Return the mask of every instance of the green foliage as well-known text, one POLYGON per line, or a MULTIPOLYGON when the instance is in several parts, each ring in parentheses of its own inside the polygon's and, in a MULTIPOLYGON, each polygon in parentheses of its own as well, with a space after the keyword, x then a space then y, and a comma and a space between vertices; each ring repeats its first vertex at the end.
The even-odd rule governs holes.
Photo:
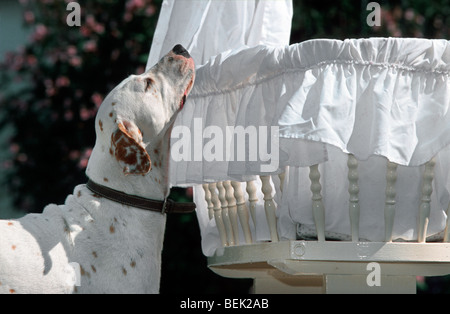
POLYGON ((446 39, 450 38, 450 3, 446 0, 385 0, 375 1, 381 5, 381 26, 369 27, 366 22, 367 16, 371 11, 367 9, 368 0, 343 0, 339 1, 329 0, 316 1, 312 0, 294 1, 294 16, 292 27, 291 42, 295 43, 314 38, 329 38, 340 39, 366 37, 386 37, 390 36, 399 37, 442 38, 446 39))
POLYGON ((160 5, 159 1, 145 0, 112 1, 108 0, 90 0, 78 1, 82 9, 81 27, 69 27, 66 22, 66 2, 54 0, 36 1, 24 1, 24 21, 34 29, 30 42, 20 51, 8 55, 4 64, 0 65, 0 83, 1 88, 0 105, 2 113, 1 126, 14 125, 15 131, 9 142, 13 159, 4 166, 9 174, 7 178, 16 207, 39 213, 48 202, 62 203, 66 195, 72 191, 75 184, 84 182, 86 165, 95 141, 94 122, 96 112, 106 94, 128 75, 143 72, 148 55, 160 5))

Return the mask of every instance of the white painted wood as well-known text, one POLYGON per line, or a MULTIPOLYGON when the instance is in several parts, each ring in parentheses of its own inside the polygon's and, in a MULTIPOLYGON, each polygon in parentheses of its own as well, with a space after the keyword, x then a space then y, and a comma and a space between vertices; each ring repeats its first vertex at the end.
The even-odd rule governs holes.
POLYGON ((422 243, 426 241, 426 236, 430 213, 430 209, 431 195, 433 190, 432 186, 432 182, 434 177, 434 172, 435 160, 434 158, 426 163, 424 172, 423 176, 422 189, 422 194, 421 203, 419 208, 418 227, 418 242, 422 243))
POLYGON ((222 216, 222 210, 220 201, 216 190, 217 188, 217 183, 211 183, 210 185, 209 183, 209 188, 211 195, 211 200, 213 204, 214 216, 218 230, 220 239, 222 244, 224 247, 228 245, 226 232, 225 227, 222 216))
POLYGON ((416 276, 385 276, 381 275, 378 279, 380 284, 370 286, 367 282, 367 275, 325 275, 325 289, 324 293, 327 294, 416 294, 416 276))
POLYGON ((414 293, 416 276, 440 276, 450 274, 450 243, 367 242, 313 241, 282 241, 280 242, 268 242, 241 246, 227 247, 213 256, 208 258, 208 265, 211 270, 222 276, 232 278, 254 278, 259 293, 277 293, 277 288, 283 289, 283 293, 308 292, 321 293, 345 293, 349 292, 358 293, 414 293), (371 262, 376 262, 379 266, 381 278, 380 286, 371 286, 364 284, 374 269, 368 267, 371 262))
POLYGON ((281 272, 274 273, 273 271, 268 270, 267 276, 263 277, 261 276, 254 279, 252 294, 320 294, 324 293, 323 280, 323 276, 289 276, 284 274, 280 274, 281 272))
POLYGON ((214 213, 213 204, 211 200, 211 193, 209 189, 209 185, 208 184, 204 184, 202 185, 205 195, 205 200, 207 203, 208 215, 210 220, 214 218, 214 213))
POLYGON ((248 195, 249 209, 251 215, 255 230, 257 230, 256 213, 256 205, 258 200, 257 195, 257 189, 254 181, 247 181, 246 184, 246 191, 248 195))
POLYGON ((310 166, 310 171, 309 176, 311 183, 310 189, 311 189, 313 195, 312 198, 312 210, 316 228, 317 235, 318 237, 318 241, 325 241, 325 211, 322 199, 321 190, 320 177, 320 173, 318 169, 318 165, 310 166))
POLYGON ((358 172, 358 162, 354 155, 349 154, 347 163, 348 169, 348 174, 349 186, 348 191, 350 195, 349 200, 349 212, 351 227, 352 241, 355 242, 359 241, 359 225, 360 215, 359 194, 359 190, 358 181, 359 177, 358 172))
POLYGON ((237 209, 236 200, 234 194, 234 190, 229 180, 223 182, 223 186, 225 189, 225 196, 228 203, 228 212, 231 224, 231 227, 234 241, 235 245, 239 245, 239 229, 238 220, 237 209))
MULTIPOLYGON (((283 193, 284 186, 285 174, 286 174, 284 170, 283 172, 282 172, 279 174, 278 175, 280 182, 280 192, 283 193)), ((281 200, 281 197, 280 198, 281 200)))
POLYGON ((282 241, 278 242, 267 242, 241 246, 226 247, 215 255, 208 258, 208 265, 213 266, 229 266, 264 262, 269 263, 284 263, 288 268, 282 270, 292 275, 306 273, 363 274, 367 274, 366 265, 371 262, 378 262, 384 265, 383 271, 385 275, 407 275, 438 276, 450 274, 450 243, 382 242, 360 242, 356 243, 345 241, 282 241))
POLYGON ((447 209, 447 219, 446 226, 445 230, 444 237, 443 241, 446 242, 450 242, 450 220, 449 216, 450 212, 450 202, 447 209))
POLYGON ((264 204, 267 222, 268 224, 272 242, 278 242, 277 224, 276 209, 275 202, 274 204, 272 193, 273 190, 270 181, 270 176, 260 176, 262 183, 261 190, 264 196, 264 204))
POLYGON ((217 187, 219 194, 219 199, 221 203, 222 214, 222 218, 224 223, 228 245, 232 246, 235 245, 235 241, 231 223, 231 221, 228 209, 228 202, 226 196, 226 191, 225 189, 222 181, 218 182, 217 183, 217 187))
POLYGON ((248 209, 246 205, 245 198, 242 189, 241 182, 235 181, 231 181, 231 184, 234 190, 234 196, 236 200, 237 211, 239 219, 243 232, 246 244, 252 244, 252 236, 250 227, 249 222, 249 214, 248 209))
POLYGON ((393 232, 393 228, 395 215, 396 199, 396 191, 395 187, 397 179, 397 164, 389 161, 387 161, 386 183, 385 202, 384 216, 385 220, 385 242, 392 242, 393 232))

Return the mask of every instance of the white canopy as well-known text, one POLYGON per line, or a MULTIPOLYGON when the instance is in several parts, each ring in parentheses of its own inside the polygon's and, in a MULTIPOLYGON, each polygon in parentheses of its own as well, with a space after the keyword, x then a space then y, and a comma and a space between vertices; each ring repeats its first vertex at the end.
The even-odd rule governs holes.
MULTIPOLYGON (((436 235, 445 228, 446 211, 450 197, 450 43, 444 40, 381 38, 338 40, 313 40, 289 46, 285 45, 286 39, 268 45, 244 46, 252 36, 242 37, 218 32, 213 39, 203 32, 207 24, 183 28, 175 25, 168 27, 166 17, 165 39, 155 44, 161 54, 178 39, 200 58, 195 85, 175 124, 172 135, 171 184, 181 186, 194 185, 204 255, 211 255, 221 246, 214 219, 209 219, 202 188, 196 184, 230 179, 242 181, 253 178, 257 175, 287 171, 284 196, 276 195, 279 237, 285 239, 313 236, 314 227, 308 165, 319 164, 326 217, 327 236, 344 239, 350 234, 348 211, 347 153, 354 154, 359 161, 360 203, 361 207, 360 238, 382 242, 384 234, 384 208, 387 160, 398 163, 397 204, 394 228, 394 239, 412 240, 417 237, 417 217, 424 164, 434 156, 436 161, 428 236, 436 235), (208 47, 216 47, 217 53, 232 48, 208 59, 208 47), (229 135, 245 134, 243 142, 229 135), (223 47, 213 46, 223 41, 223 47)), ((258 230, 254 230, 257 240, 270 240, 261 199, 257 209, 259 218, 258 230)), ((268 12, 253 6, 247 20, 263 21, 252 16, 268 12)), ((262 27, 251 29, 251 24, 239 19, 244 33, 249 34, 262 27)), ((175 23, 178 10, 171 5, 170 23, 175 23)), ((277 10, 289 16, 289 2, 277 10)), ((250 45, 265 43, 255 40, 250 45)), ((268 5, 278 1, 263 1, 268 5)), ((201 3, 208 10, 207 1, 201 3)))

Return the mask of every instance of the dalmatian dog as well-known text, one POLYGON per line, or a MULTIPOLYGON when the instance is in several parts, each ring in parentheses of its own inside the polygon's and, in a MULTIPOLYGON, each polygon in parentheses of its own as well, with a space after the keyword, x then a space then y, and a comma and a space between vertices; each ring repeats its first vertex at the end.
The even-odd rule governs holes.
POLYGON ((96 141, 86 172, 90 182, 75 187, 73 194, 68 196, 63 205, 48 204, 42 214, 29 214, 18 220, 0 220, 0 293, 159 293, 161 257, 166 218, 165 211, 169 211, 166 199, 169 193, 168 176, 169 148, 170 133, 177 114, 182 108, 193 85, 195 73, 193 59, 181 45, 177 45, 152 68, 143 74, 130 76, 118 85, 105 99, 96 116, 96 141))

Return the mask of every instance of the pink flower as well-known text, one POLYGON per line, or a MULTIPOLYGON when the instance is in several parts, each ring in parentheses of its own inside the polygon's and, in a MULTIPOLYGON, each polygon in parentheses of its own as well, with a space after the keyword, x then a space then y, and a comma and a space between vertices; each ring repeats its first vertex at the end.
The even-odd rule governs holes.
POLYGON ((77 53, 78 52, 76 47, 73 45, 69 45, 66 50, 68 55, 71 56, 75 56, 77 53))
POLYGON ((4 161, 2 164, 2 169, 9 169, 13 168, 13 164, 11 160, 6 160, 8 161, 4 161))
POLYGON ((17 154, 19 152, 20 148, 20 146, 16 143, 12 143, 9 148, 10 152, 14 154, 17 154))
POLYGON ((81 152, 77 150, 73 150, 69 152, 69 159, 72 160, 76 160, 80 158, 81 154, 81 152))
POLYGON ((81 58, 77 56, 74 56, 69 59, 69 63, 74 67, 78 67, 81 66, 82 62, 82 59, 81 58))
POLYGON ((73 112, 71 110, 67 110, 64 115, 64 119, 67 121, 71 121, 73 118, 73 112))
POLYGON ((414 11, 411 9, 407 9, 404 14, 405 19, 409 21, 412 21, 414 19, 415 15, 414 11))
POLYGON ((28 156, 26 154, 22 153, 21 153, 17 155, 17 161, 21 162, 19 163, 24 163, 28 160, 28 156))
POLYGON ((91 29, 85 25, 82 25, 80 28, 80 30, 81 34, 85 37, 89 37, 92 33, 91 29))
POLYGON ((89 148, 84 151, 78 164, 78 167, 81 169, 85 169, 87 167, 89 158, 90 158, 92 151, 93 150, 89 148))
POLYGON ((65 76, 61 76, 57 78, 56 81, 55 85, 58 87, 66 87, 70 85, 70 79, 65 76))
POLYGON ((29 66, 33 67, 34 66, 37 64, 37 58, 33 55, 27 55, 26 59, 29 66))
POLYGON ((145 1, 143 0, 129 0, 126 4, 126 9, 132 11, 138 9, 144 8, 145 4, 145 1))
POLYGON ((89 28, 95 32, 100 34, 104 32, 104 25, 101 24, 96 21, 94 16, 92 15, 88 15, 86 18, 86 24, 89 28))
POLYGON ((32 36, 32 40, 36 41, 40 41, 44 39, 47 36, 48 32, 48 28, 44 25, 42 24, 38 24, 32 36))
POLYGON ((94 93, 91 98, 91 99, 94 103, 97 109, 98 108, 99 108, 103 101, 103 96, 98 93, 94 93))
POLYGON ((35 22, 35 16, 33 12, 28 10, 24 12, 24 19, 27 24, 31 24, 35 22))
POLYGON ((94 40, 90 40, 86 42, 85 42, 83 46, 83 48, 85 52, 95 52, 97 49, 97 45, 95 41, 94 40))
POLYGON ((91 116, 91 115, 88 109, 84 108, 81 108, 79 113, 80 115, 81 120, 85 121, 89 119, 91 116))

